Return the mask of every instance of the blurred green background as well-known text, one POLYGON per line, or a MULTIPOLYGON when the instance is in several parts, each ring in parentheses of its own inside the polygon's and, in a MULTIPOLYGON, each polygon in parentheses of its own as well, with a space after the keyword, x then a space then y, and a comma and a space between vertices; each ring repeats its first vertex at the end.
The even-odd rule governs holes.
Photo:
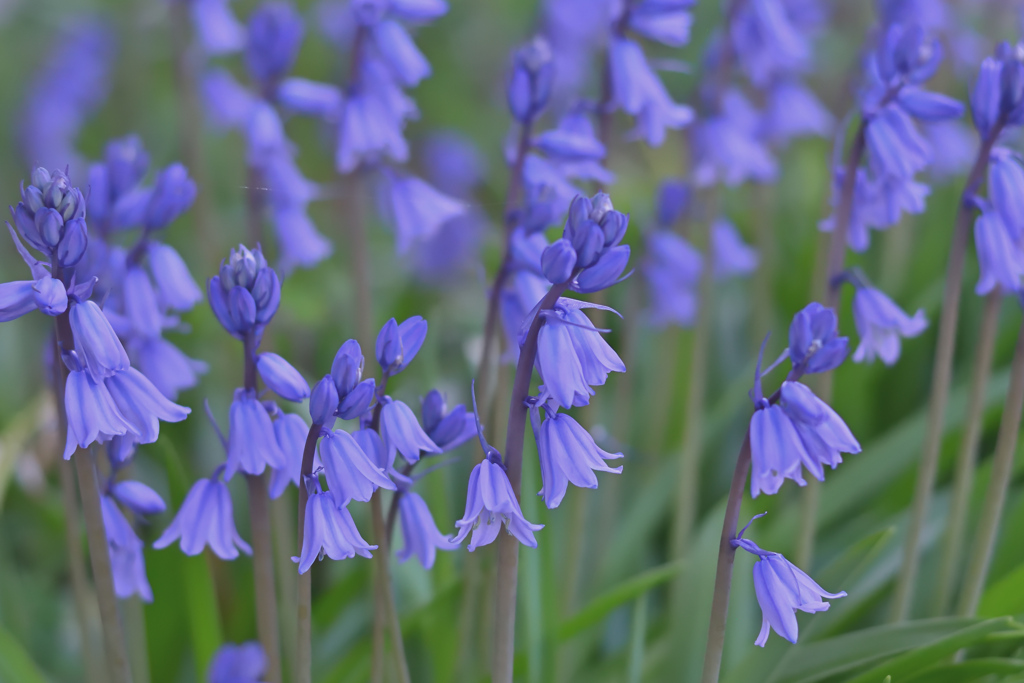
MULTIPOLYGON (((607 296, 626 320, 612 320, 610 342, 624 354, 630 378, 613 376, 586 415, 608 448, 627 452, 622 476, 602 476, 598 491, 571 489, 560 509, 548 512, 532 494, 540 484, 529 438, 523 502, 526 518, 545 524, 538 549, 521 554, 517 675, 525 681, 699 680, 725 493, 750 411, 747 395, 759 340, 770 331, 769 356, 782 350, 790 317, 809 301, 823 242, 816 225, 827 214, 830 140, 801 140, 783 154, 778 185, 723 191, 720 207, 753 243, 758 229, 770 236, 763 277, 715 288, 707 397, 700 411, 704 435, 695 544, 683 562, 673 562, 668 550, 691 356, 692 332, 643 326, 644 280, 636 275, 607 296), (670 611, 668 596, 674 584, 678 601, 670 611)), ((764 651, 753 646, 760 618, 750 579, 752 557, 737 557, 723 677, 727 681, 839 681, 889 657, 928 645, 971 624, 972 620, 926 620, 962 418, 981 302, 969 289, 964 296, 952 400, 912 623, 883 627, 920 451, 935 332, 908 341, 895 368, 846 364, 836 373, 834 405, 865 447, 825 480, 815 563, 805 569, 826 588, 850 593, 824 614, 801 618, 801 643, 795 647, 773 635, 764 651)), ((64 540, 64 520, 55 471, 62 435, 57 435, 41 363, 51 321, 31 315, 0 330, 0 682, 83 681, 83 650, 99 650, 98 614, 84 641, 74 619, 64 540)), ((85 158, 99 158, 107 139, 138 132, 157 167, 181 159, 183 119, 166 4, 158 1, 2 0, 0 18, 0 194, 12 205, 30 168, 18 145, 18 122, 27 88, 63 26, 89 13, 112 24, 119 41, 110 98, 82 130, 77 147, 85 158)), ((509 127, 502 88, 510 50, 539 27, 537 3, 518 0, 452 0, 449 14, 416 34, 435 74, 413 92, 423 115, 407 129, 417 166, 419 143, 432 130, 454 128, 473 139, 490 164, 478 201, 494 223, 485 243, 484 259, 492 276, 502 247, 498 227, 507 176, 500 151, 509 127)), ((123 603, 137 682, 201 681, 210 656, 221 643, 254 639, 251 561, 222 562, 210 554, 188 559, 175 549, 145 552, 154 603, 123 603)), ((287 122, 305 175, 326 185, 329 197, 311 208, 316 225, 335 243, 335 255, 311 271, 298 271, 284 284, 282 305, 264 343, 313 379, 325 373, 340 343, 356 334, 345 224, 358 207, 346 206, 322 129, 306 119, 287 122)), ((472 568, 463 549, 441 554, 431 573, 412 562, 394 566, 394 577, 413 677, 417 683, 486 680, 494 548, 486 547, 472 568)), ((388 388, 411 404, 434 386, 447 392, 451 403, 467 401, 474 365, 469 351, 482 335, 486 290, 482 274, 443 288, 423 287, 394 256, 392 237, 369 213, 374 324, 419 313, 430 322, 430 335, 416 362, 388 388)), ((200 408, 205 397, 224 424, 233 387, 241 383, 240 349, 202 304, 184 318, 193 330, 172 340, 212 370, 178 401, 194 409, 189 421, 164 426, 159 443, 141 447, 134 474, 162 494, 172 509, 138 531, 148 546, 167 525, 190 484, 220 462, 224 454, 200 408)), ((962 178, 934 186, 926 212, 874 237, 869 251, 849 258, 908 311, 921 307, 936 322, 946 256, 962 178)), ((203 130, 200 203, 165 233, 202 283, 232 246, 244 238, 244 145, 239 136, 203 130), (200 204, 210 218, 201 230, 200 204)), ((314 679, 324 683, 369 680, 370 562, 358 559, 317 564, 314 574, 314 679)), ((610 191, 617 209, 631 212, 635 267, 643 261, 642 237, 660 179, 687 174, 686 134, 676 133, 657 151, 616 138, 607 163, 620 179, 610 191)), ((838 118, 849 108, 859 47, 874 18, 870 2, 835 2, 811 84, 838 118)), ((1024 614, 1024 509, 1019 459, 980 616, 1024 614)), ((1021 311, 1010 299, 1004 303, 972 509, 980 506, 1021 311)), ((750 535, 763 547, 793 556, 800 511, 799 489, 789 483, 778 496, 745 503, 742 517, 769 510, 750 535)), ((459 449, 460 461, 427 477, 420 487, 444 533, 461 514, 474 443, 459 449)), ((703 46, 722 19, 717 2, 698 2, 693 44, 672 54, 693 64, 693 73, 665 76, 676 99, 693 103, 703 46)), ((971 657, 1002 657, 1004 669, 980 670, 984 680, 1024 680, 1020 633, 974 642, 971 657)), ((344 64, 311 23, 294 74, 338 82, 344 64)), ((994 39, 1013 28, 995 3, 984 3, 978 26, 994 39)), ((293 489, 275 505, 275 521, 286 542, 295 505, 293 489)), ((22 279, 23 266, 12 248, 0 250, 0 280, 22 279)), ((945 66, 933 88, 964 99, 968 85, 945 66)), ((249 539, 244 485, 231 483, 240 534, 249 539)), ((962 669, 941 667, 915 681, 975 681, 962 669)), ((368 532, 368 505, 351 507, 360 528, 368 532)), ((841 328, 855 337, 847 299, 842 302, 841 328)), ((232 5, 243 20, 255 4, 246 0, 232 5)), ((965 284, 973 289, 977 268, 970 258, 965 284)), ((285 544, 278 553, 284 569, 293 551, 285 544)), ((292 572, 280 577, 282 594, 288 594, 292 572)))

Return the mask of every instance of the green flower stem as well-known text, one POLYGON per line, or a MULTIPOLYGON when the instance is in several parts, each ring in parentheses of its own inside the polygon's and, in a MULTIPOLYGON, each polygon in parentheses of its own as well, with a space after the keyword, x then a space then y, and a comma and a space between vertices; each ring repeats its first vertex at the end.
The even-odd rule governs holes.
POLYGON ((1011 368, 1011 378, 996 444, 990 481, 985 495, 982 513, 969 555, 970 559, 958 605, 957 613, 964 616, 975 616, 983 591, 990 563, 994 551, 999 524, 1012 476, 1014 456, 1016 452, 1024 401, 1024 322, 1021 324, 1011 368))
POLYGON ((1002 294, 998 288, 986 297, 983 315, 976 352, 964 429, 954 477, 952 500, 945 530, 937 591, 934 601, 935 615, 939 616, 947 613, 951 606, 956 581, 961 565, 964 538, 971 492, 973 488, 974 472, 982 431, 984 405, 997 336, 1002 294))

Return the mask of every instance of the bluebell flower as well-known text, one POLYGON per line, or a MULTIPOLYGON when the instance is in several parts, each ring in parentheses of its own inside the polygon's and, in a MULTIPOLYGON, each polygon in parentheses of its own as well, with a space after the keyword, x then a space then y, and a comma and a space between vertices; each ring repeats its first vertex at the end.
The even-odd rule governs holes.
POLYGON ((135 434, 135 427, 122 415, 104 382, 94 380, 80 364, 79 357, 75 351, 63 353, 63 358, 70 371, 67 378, 65 388, 65 406, 68 428, 64 459, 69 459, 77 447, 86 448, 94 442, 105 442, 116 436, 130 433, 135 434))
POLYGON ((267 466, 274 468, 284 468, 287 464, 287 459, 278 446, 271 419, 265 407, 258 399, 254 391, 236 388, 230 411, 230 420, 227 461, 224 476, 229 479, 239 470, 250 475, 260 475, 267 466))
POLYGON ((176 399, 180 391, 193 387, 198 383, 200 375, 208 371, 208 365, 204 362, 190 358, 172 343, 160 337, 140 341, 133 349, 133 358, 137 367, 163 395, 172 401, 176 399))
POLYGON ((396 490, 396 486, 388 477, 386 472, 376 464, 364 451, 352 435, 343 430, 325 431, 319 449, 321 459, 330 491, 339 507, 346 505, 352 500, 368 502, 377 488, 396 490))
MULTIPOLYGON (((287 488, 289 483, 297 486, 299 482, 304 450, 309 430, 309 426, 301 416, 293 413, 283 413, 273 422, 274 432, 278 446, 285 457, 286 466, 273 470, 269 487, 269 494, 272 499, 278 499, 287 488)), ((314 469, 320 466, 319 455, 314 454, 314 469)))
POLYGON ((774 82, 768 91, 766 103, 761 124, 762 133, 775 145, 780 146, 784 145, 792 139, 805 136, 814 136, 823 137, 830 134, 835 125, 834 117, 812 91, 797 80, 791 78, 774 82))
POLYGON ((171 246, 152 240, 147 243, 147 252, 151 272, 156 285, 158 298, 161 306, 167 309, 179 311, 188 311, 203 299, 202 291, 196 283, 179 253, 171 246))
POLYGON ((830 606, 823 598, 836 599, 847 596, 845 591, 833 594, 824 590, 805 573, 787 560, 780 554, 763 550, 750 540, 744 539, 742 530, 737 538, 731 541, 733 548, 741 548, 757 557, 753 570, 755 594, 762 611, 762 627, 754 644, 764 648, 771 630, 795 644, 798 636, 797 610, 807 613, 814 613, 828 610, 830 606))
POLYGON ((385 397, 384 404, 381 413, 380 432, 389 460, 393 461, 396 452, 400 453, 409 464, 418 462, 421 450, 428 453, 438 453, 442 450, 432 441, 419 424, 414 413, 405 403, 385 397))
MULTIPOLYGON (((259 641, 251 641, 236 645, 231 643, 223 644, 215 653, 207 671, 207 683, 261 683, 267 667, 267 658, 259 641)), ((201 2, 210 2, 213 0, 197 0, 201 2)))
POLYGON ((371 557, 370 550, 376 549, 377 545, 369 546, 359 533, 346 507, 337 504, 332 492, 323 492, 317 478, 308 478, 306 484, 310 491, 306 506, 302 549, 299 557, 292 557, 292 561, 297 563, 299 573, 304 574, 320 556, 324 555, 335 560, 349 559, 357 554, 367 558, 371 557))
POLYGON ((406 161, 409 153, 408 144, 403 136, 404 123, 418 114, 415 103, 404 93, 396 82, 387 65, 367 53, 361 61, 361 68, 356 83, 350 85, 341 116, 335 160, 337 169, 342 173, 350 173, 364 161, 374 162, 386 157, 398 163, 406 161))
POLYGON ((545 408, 545 419, 541 422, 538 408, 532 408, 530 415, 541 467, 542 487, 538 495, 542 496, 547 507, 554 510, 561 503, 570 482, 578 487, 595 489, 599 486, 595 471, 621 473, 623 466, 611 467, 604 461, 623 457, 622 453, 609 453, 597 446, 592 436, 570 416, 545 408))
POLYGON ((106 534, 115 593, 118 598, 125 599, 136 595, 145 602, 153 602, 153 592, 146 576, 143 552, 144 546, 119 508, 116 502, 108 495, 103 495, 100 500, 101 513, 106 534))
POLYGON ((804 374, 827 372, 836 368, 843 362, 848 351, 848 338, 839 336, 838 331, 838 322, 834 311, 816 302, 812 302, 794 316, 789 331, 789 357, 795 373, 804 374))
POLYGON ((339 400, 336 386, 330 375, 326 375, 312 389, 310 398, 309 407, 310 416, 314 424, 324 425, 329 429, 333 426, 339 400))
POLYGON ((853 355, 853 362, 873 362, 876 356, 887 365, 893 365, 899 357, 901 349, 901 338, 908 338, 918 336, 927 328, 928 322, 923 310, 919 309, 913 317, 909 316, 881 291, 871 287, 858 287, 854 295, 852 307, 854 321, 861 340, 853 355))
POLYGON ((299 402, 310 396, 310 388, 308 383, 294 367, 278 354, 266 352, 256 355, 256 368, 267 387, 286 400, 295 402, 299 402))
POLYGON ((443 394, 436 389, 432 389, 422 400, 421 405, 422 424, 426 434, 442 452, 453 450, 473 437, 476 431, 475 424, 475 415, 467 411, 466 406, 459 404, 449 411, 443 394))
MULTIPOLYGON (((372 377, 362 381, 364 358, 357 340, 347 340, 339 349, 332 364, 330 376, 338 395, 338 403, 335 414, 342 419, 355 419, 367 411, 375 396, 375 381, 372 377)), ((418 323, 410 323, 407 329, 418 326, 418 323)))
POLYGON ((201 79, 200 86, 206 113, 213 125, 219 129, 241 128, 248 125, 249 119, 257 98, 238 82, 230 72, 222 68, 213 68, 205 73, 201 79))
POLYGON ((66 311, 68 304, 67 292, 63 282, 51 277, 44 276, 34 281, 31 286, 32 298, 36 308, 48 316, 56 316, 66 311))
POLYGON ((144 226, 148 229, 157 229, 165 227, 190 208, 196 197, 197 189, 194 181, 189 177, 187 169, 181 163, 174 163, 162 170, 157 177, 145 211, 144 226))
POLYGON ((248 26, 248 38, 245 55, 247 67, 254 79, 264 87, 273 85, 291 70, 297 55, 304 33, 302 18, 290 3, 278 1, 271 1, 263 4, 251 15, 248 26))
POLYGON ((9 322, 37 309, 34 287, 35 283, 34 279, 24 281, 13 281, 0 284, 0 322, 9 322))
POLYGON ((929 173, 937 182, 948 182, 955 178, 966 175, 974 161, 978 144, 977 135, 969 125, 961 121, 947 120, 923 124, 923 131, 932 150, 932 161, 929 167, 929 173))
POLYGON ((1015 243, 1020 243, 1024 235, 1024 171, 1019 158, 1014 152, 1003 147, 997 147, 992 150, 989 160, 988 173, 988 193, 989 199, 1015 243))
POLYGON ((807 485, 802 475, 802 461, 810 459, 793 423, 779 404, 767 405, 762 404, 755 411, 751 419, 749 430, 751 453, 751 497, 756 498, 761 492, 774 496, 779 490, 785 479, 791 479, 801 486, 807 485))
POLYGON ((372 38, 375 48, 391 69, 400 83, 406 87, 414 87, 431 74, 430 64, 414 42, 408 32, 398 21, 384 20, 372 27, 372 38))
POLYGON ((927 143, 917 130, 910 117, 903 108, 895 104, 889 104, 874 116, 867 127, 866 136, 869 153, 868 157, 872 171, 879 176, 891 175, 900 178, 909 178, 925 167, 930 159, 930 150, 927 143))
POLYGON ((434 564, 437 550, 455 550, 450 536, 443 535, 439 530, 424 499, 413 491, 404 491, 398 501, 399 522, 404 542, 403 548, 396 555, 399 562, 404 562, 414 555, 425 569, 431 569, 434 564))
POLYGON ((802 465, 819 481, 824 481, 823 465, 827 464, 834 470, 842 461, 841 453, 857 454, 861 451, 860 445, 840 416, 803 384, 786 380, 781 386, 779 404, 799 434, 803 449, 797 451, 802 465))
POLYGON ((275 89, 275 101, 287 110, 316 117, 329 122, 335 122, 340 115, 343 104, 342 92, 335 86, 298 77, 290 77, 281 81, 280 85, 275 89))
POLYGON ((541 267, 546 279, 553 284, 558 284, 568 281, 572 275, 577 261, 577 254, 571 242, 565 238, 561 238, 549 245, 542 254, 541 267))
POLYGON ((192 410, 169 401, 139 370, 130 367, 103 380, 107 390, 124 419, 131 427, 130 431, 136 435, 139 443, 147 444, 155 442, 159 435, 159 421, 178 422, 185 419, 192 410))
POLYGON ((701 121, 695 130, 693 138, 695 161, 693 173, 694 185, 704 187, 720 182, 730 187, 749 181, 765 183, 774 181, 778 173, 777 162, 766 145, 761 132, 762 116, 738 89, 732 88, 722 94, 719 114, 701 121))
POLYGON ((227 54, 241 50, 245 43, 245 29, 230 10, 230 0, 184 0, 188 2, 194 25, 200 43, 205 53, 212 56, 227 54))
POLYGON ((789 15, 787 4, 781 0, 752 0, 740 6, 728 27, 731 44, 741 66, 756 86, 763 86, 779 75, 802 71, 808 67, 812 54, 808 39, 789 15))
POLYGON ((609 60, 614 104, 637 119, 637 126, 631 135, 643 139, 652 147, 660 146, 664 142, 666 129, 679 129, 689 124, 694 118, 693 110, 686 106, 674 102, 661 81, 649 65, 640 46, 629 38, 612 37, 609 46, 609 60))
POLYGON ((741 236, 733 224, 723 218, 719 218, 713 223, 711 231, 711 245, 713 272, 716 279, 726 279, 733 277, 749 275, 756 270, 759 262, 759 256, 757 250, 744 243, 741 236))
POLYGON ((514 56, 507 92, 507 97, 509 109, 515 119, 524 124, 535 118, 545 107, 551 95, 554 76, 554 68, 550 46, 545 38, 537 36, 529 43, 517 50, 514 56))
POLYGON ((451 542, 459 545, 472 531, 472 536, 468 548, 471 552, 478 547, 489 544, 495 540, 502 525, 525 546, 530 547, 538 546, 533 532, 539 531, 544 525, 530 523, 524 517, 499 456, 495 460, 490 455, 474 467, 469 478, 466 507, 463 518, 456 522, 458 532, 451 542))
POLYGON ((415 357, 424 343, 428 327, 427 321, 420 316, 413 316, 398 324, 393 317, 383 326, 377 338, 375 351, 377 359, 384 373, 388 375, 394 375, 404 370, 415 357))
POLYGON ((124 274, 122 284, 124 311, 131 334, 144 338, 150 338, 160 336, 165 321, 157 302, 157 296, 148 274, 141 267, 129 267, 124 274))
POLYGON ((677 179, 665 179, 659 186, 655 203, 656 210, 655 217, 657 226, 663 228, 671 228, 682 216, 689 205, 691 192, 689 187, 684 181, 677 179))
POLYGON ((682 47, 689 42, 693 18, 690 11, 696 0, 647 0, 633 3, 628 7, 628 24, 630 29, 643 36, 671 47, 682 47))
POLYGON ((165 548, 180 538, 180 549, 188 556, 198 555, 208 545, 217 556, 224 560, 232 560, 238 557, 240 551, 251 556, 251 548, 237 533, 234 523, 232 501, 226 485, 220 477, 223 467, 218 468, 210 478, 198 480, 190 490, 171 524, 152 546, 157 549, 165 548))
POLYGON ((545 34, 551 46, 554 64, 554 81, 552 96, 560 106, 579 97, 581 92, 588 84, 593 74, 593 57, 603 45, 616 10, 613 2, 588 0, 546 0, 542 5, 545 34))
POLYGON ((982 137, 988 137, 1000 122, 1005 126, 1011 127, 1020 126, 1024 121, 1024 89, 1020 86, 1024 78, 1024 50, 1020 44, 1013 46, 1003 43, 998 46, 995 56, 986 58, 981 65, 975 86, 970 95, 970 103, 974 125, 982 137))
POLYGON ((643 269, 651 299, 649 314, 650 323, 657 327, 672 325, 688 328, 695 323, 698 307, 697 289, 703 264, 703 256, 682 237, 668 230, 653 230, 647 234, 647 257, 643 269))
POLYGON ((382 212, 393 227, 396 238, 396 251, 401 255, 407 253, 414 243, 434 237, 444 224, 461 215, 468 209, 465 203, 441 193, 425 181, 415 176, 409 175, 402 176, 386 170, 383 174, 382 212))
POLYGON ((979 295, 986 295, 998 287, 1009 293, 1019 290, 1021 286, 1021 278, 1024 274, 1024 256, 1019 245, 1014 243, 1010 232, 999 213, 986 203, 975 222, 974 235, 980 275, 974 291, 979 295))
POLYGON ((209 279, 207 289, 210 306, 221 325, 232 335, 241 339, 248 333, 267 324, 276 312, 280 302, 280 282, 276 273, 268 266, 259 246, 251 251, 242 245, 237 249, 232 249, 229 258, 222 262, 219 275, 209 279))
POLYGON ((153 489, 139 481, 129 480, 123 480, 113 484, 110 489, 110 495, 120 503, 139 515, 150 515, 162 513, 166 510, 166 505, 160 496, 153 489))
POLYGON ((547 130, 536 136, 532 142, 534 147, 548 156, 560 161, 601 161, 606 155, 606 148, 597 137, 589 118, 584 110, 576 109, 569 112, 560 119, 557 128, 547 130))

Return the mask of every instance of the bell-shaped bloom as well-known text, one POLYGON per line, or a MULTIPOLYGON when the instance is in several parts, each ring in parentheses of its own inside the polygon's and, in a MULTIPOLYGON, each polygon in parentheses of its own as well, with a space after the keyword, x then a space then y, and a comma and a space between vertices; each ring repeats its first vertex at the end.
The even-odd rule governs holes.
POLYGON ((951 97, 912 86, 905 86, 900 89, 897 98, 897 102, 908 114, 916 119, 926 121, 939 121, 957 118, 963 114, 964 110, 962 103, 951 97))
POLYGON ((130 363, 124 348, 99 306, 94 301, 86 301, 71 307, 70 321, 75 343, 75 348, 87 371, 94 382, 101 382, 105 378, 129 367, 130 363))
POLYGON ((143 224, 146 228, 152 230, 166 227, 192 206, 197 194, 196 183, 189 177, 187 169, 181 163, 174 163, 162 170, 157 177, 145 212, 143 224))
POLYGON ((292 561, 298 563, 298 572, 303 575, 322 554, 334 560, 343 560, 353 557, 357 554, 367 558, 371 557, 370 551, 378 547, 368 545, 359 533, 346 507, 338 505, 330 492, 326 493, 322 491, 318 480, 312 478, 306 483, 311 489, 306 505, 301 553, 299 557, 292 557, 292 561))
POLYGON ((281 468, 286 466, 287 460, 278 445, 270 416, 253 391, 236 389, 230 411, 230 421, 225 479, 229 479, 239 470, 250 475, 260 475, 266 467, 281 468))
POLYGON ((169 401, 139 370, 130 367, 109 377, 104 382, 117 408, 138 438, 138 442, 143 444, 155 442, 159 435, 159 421, 178 422, 185 419, 192 410, 169 401))
POLYGON ((396 490, 396 486, 388 477, 385 471, 379 467, 361 447, 351 434, 343 430, 324 433, 319 450, 329 489, 340 507, 346 505, 352 500, 368 502, 377 488, 396 490))
POLYGON ((150 241, 147 247, 151 273, 156 284, 158 297, 162 306, 168 309, 179 311, 188 311, 203 298, 202 290, 197 285, 180 254, 171 246, 154 241, 150 241))
POLYGON ((805 573, 780 554, 763 550, 750 540, 742 538, 742 531, 740 536, 731 542, 734 548, 741 548, 757 557, 753 570, 755 594, 762 611, 762 627, 754 644, 764 648, 771 630, 792 643, 796 644, 798 635, 797 610, 809 613, 827 611, 831 605, 823 599, 838 599, 847 595, 845 591, 830 593, 826 591, 805 573))
POLYGON ((157 302, 156 293, 148 274, 141 267, 130 267, 124 275, 123 285, 124 311, 131 329, 132 334, 144 338, 152 338, 160 335, 164 324, 164 319, 157 302))
MULTIPOLYGON (((65 407, 67 418, 68 430, 64 458, 69 459, 77 447, 86 448, 92 443, 109 441, 114 436, 135 433, 135 428, 120 411, 104 382, 96 382, 79 366, 71 367, 65 387, 65 407)), ((71 356, 72 366, 77 360, 77 356, 71 356)))
POLYGON ((35 281, 31 280, 7 282, 0 284, 0 322, 9 322, 37 309, 35 294, 35 281))
POLYGON ((780 405, 765 405, 755 411, 750 421, 751 473, 751 495, 753 499, 763 492, 771 496, 779 491, 785 479, 791 479, 801 486, 806 485, 801 469, 802 461, 811 460, 793 423, 780 405))
POLYGON ((465 406, 460 404, 448 412, 444 396, 438 390, 432 389, 422 401, 421 408, 422 423, 425 432, 432 441, 444 452, 450 451, 464 443, 475 435, 476 431, 474 414, 467 411, 465 406))
POLYGON ((841 453, 860 453, 861 447, 841 417, 806 386, 797 382, 786 381, 782 383, 780 403, 783 411, 791 421, 803 445, 803 449, 797 451, 805 468, 819 481, 825 480, 823 466, 827 464, 834 470, 842 461, 841 453))
POLYGON ((415 176, 401 176, 388 172, 384 177, 385 191, 382 196, 385 200, 383 210, 394 230, 396 238, 396 250, 399 255, 406 254, 415 242, 427 240, 434 236, 443 225, 466 211, 468 206, 463 202, 448 196, 440 192, 425 181, 415 176))
POLYGON ((410 464, 418 462, 421 451, 429 453, 438 453, 442 451, 422 429, 413 412, 405 403, 385 397, 386 402, 381 411, 380 431, 384 446, 390 460, 393 461, 396 451, 402 454, 403 458, 410 464))
POLYGON ((816 302, 812 302, 794 316, 789 331, 789 356, 795 371, 808 374, 826 372, 838 367, 845 359, 848 349, 848 338, 839 336, 837 319, 834 311, 816 302))
MULTIPOLYGON (((267 668, 267 658, 259 641, 251 641, 236 645, 229 643, 221 646, 214 655, 207 672, 207 683, 261 683, 267 668)), ((221 0, 200 0, 198 4, 221 0)))
POLYGON ((697 288, 703 263, 703 256, 682 237, 668 230, 654 230, 647 234, 647 259, 643 267, 643 274, 647 282, 651 300, 649 315, 651 324, 657 327, 663 327, 671 324, 688 328, 695 323, 698 305, 697 288))
POLYGON ((761 129, 763 117, 738 89, 729 89, 721 97, 720 112, 701 121, 694 132, 694 182, 697 187, 706 187, 719 182, 731 187, 750 181, 762 183, 773 182, 778 174, 778 164, 765 142, 761 129))
POLYGON ((995 148, 990 156, 988 171, 988 192, 990 201, 1007 229, 1014 242, 1020 243, 1024 237, 1024 170, 1017 155, 1005 148, 995 148))
POLYGON ((303 21, 296 8, 287 2, 273 1, 262 4, 251 16, 248 25, 248 39, 245 55, 247 66, 252 77, 265 87, 274 83, 290 71, 297 55, 304 33, 303 21))
POLYGON ((410 490, 402 493, 398 501, 400 527, 404 541, 404 546, 396 555, 399 562, 404 562, 412 556, 416 557, 425 569, 430 569, 434 565, 437 550, 454 550, 456 546, 452 542, 451 537, 443 535, 438 529, 427 505, 422 497, 410 490))
POLYGON ((643 139, 652 147, 660 146, 664 142, 666 129, 679 129, 689 124, 695 118, 692 109, 673 101, 661 81, 650 66, 639 44, 626 38, 612 38, 609 48, 609 61, 613 98, 616 105, 637 119, 637 126, 632 135, 643 139))
POLYGON ((376 357, 383 371, 389 375, 394 375, 404 370, 415 357, 424 343, 428 328, 427 322, 420 316, 412 316, 399 324, 392 318, 384 326, 378 335, 375 347, 376 357))
POLYGON ((542 487, 539 493, 549 509, 554 509, 561 503, 570 482, 577 487, 593 489, 599 487, 595 471, 621 473, 623 466, 611 467, 604 461, 623 457, 622 453, 609 453, 598 447, 593 438, 576 420, 566 414, 551 412, 541 423, 536 408, 530 412, 541 467, 542 487))
POLYGON ((872 362, 877 356, 887 365, 893 365, 899 357, 901 349, 901 338, 910 338, 919 335, 927 328, 928 322, 923 310, 919 309, 912 317, 908 315, 880 290, 870 287, 859 287, 854 295, 852 306, 854 321, 861 340, 853 355, 853 362, 872 362))
POLYGON ((200 376, 209 369, 206 363, 188 357, 172 343, 160 337, 140 341, 133 349, 133 358, 137 367, 165 397, 173 401, 177 398, 179 392, 197 386, 200 376))
POLYGON ((793 78, 787 78, 771 85, 769 91, 761 125, 763 133, 775 146, 783 146, 795 138, 807 136, 826 137, 834 129, 835 121, 833 116, 810 88, 793 78))
POLYGON ((911 118, 899 105, 889 104, 870 119, 866 131, 866 138, 869 153, 868 157, 872 171, 879 176, 891 175, 900 178, 909 178, 929 164, 931 153, 927 142, 917 130, 911 118))
POLYGON ((986 295, 999 286, 1007 293, 1016 292, 1021 288, 1021 279, 1024 274, 1024 255, 1019 245, 1012 240, 1010 233, 998 212, 986 206, 975 221, 974 234, 980 274, 975 290, 978 295, 986 295))
POLYGON ((111 495, 120 503, 139 515, 150 515, 162 513, 166 510, 166 505, 160 496, 150 487, 140 482, 132 480, 123 480, 114 484, 111 488, 111 495))
POLYGON ((738 7, 728 27, 730 43, 742 68, 756 86, 763 87, 779 75, 803 71, 808 67, 812 54, 808 36, 793 19, 797 10, 781 0, 754 0, 738 7))
POLYGON ((118 598, 123 599, 136 595, 145 602, 153 602, 152 590, 146 576, 143 552, 144 546, 111 496, 103 495, 101 499, 101 512, 106 535, 115 592, 118 598))
POLYGON ((64 312, 68 305, 68 298, 65 286, 60 280, 45 276, 34 281, 32 289, 35 306, 43 313, 50 316, 57 316, 64 312))
POLYGON ((371 30, 372 38, 377 51, 389 66, 396 79, 405 87, 414 87, 431 74, 431 66, 414 42, 408 32, 400 23, 390 20, 384 20, 373 26, 371 30))
POLYGON ((157 549, 165 548, 180 538, 180 549, 187 555, 193 556, 199 554, 208 545, 217 556, 224 560, 232 560, 238 557, 239 551, 251 555, 251 548, 237 533, 233 518, 233 506, 228 488, 220 476, 220 467, 211 478, 198 480, 190 490, 171 524, 152 546, 157 549))
POLYGON ((719 219, 713 224, 711 234, 711 245, 713 269, 713 273, 716 279, 725 279, 748 275, 756 270, 759 260, 757 250, 746 244, 733 224, 724 219, 719 219))
POLYGON ((416 105, 402 90, 392 74, 390 66, 369 53, 364 53, 356 83, 350 88, 342 111, 336 156, 336 166, 341 173, 349 173, 354 170, 365 160, 375 161, 385 157, 399 163, 406 161, 409 153, 408 144, 403 136, 403 129, 407 120, 416 116, 418 112, 416 105))
POLYGON ((286 400, 295 402, 299 402, 310 396, 310 388, 308 383, 296 369, 282 357, 274 353, 266 352, 258 355, 256 362, 257 370, 267 387, 286 400))
MULTIPOLYGON (((284 454, 286 462, 285 467, 274 469, 269 487, 269 494, 272 499, 276 499, 284 493, 289 483, 298 485, 306 441, 309 433, 309 427, 300 415, 289 413, 282 413, 273 423, 274 431, 279 449, 284 454)), ((319 466, 318 458, 314 455, 314 470, 319 466)))
POLYGON ((452 543, 459 544, 472 532, 468 549, 472 551, 481 546, 489 544, 496 539, 502 525, 523 544, 529 547, 538 546, 533 532, 539 531, 544 525, 530 523, 524 517, 503 466, 488 456, 474 467, 469 478, 466 507, 463 518, 457 521, 458 534, 452 539, 452 543))
POLYGON ((664 44, 670 47, 682 47, 689 42, 693 17, 689 10, 693 4, 687 0, 663 2, 659 0, 640 2, 630 7, 628 19, 630 29, 647 38, 664 44))

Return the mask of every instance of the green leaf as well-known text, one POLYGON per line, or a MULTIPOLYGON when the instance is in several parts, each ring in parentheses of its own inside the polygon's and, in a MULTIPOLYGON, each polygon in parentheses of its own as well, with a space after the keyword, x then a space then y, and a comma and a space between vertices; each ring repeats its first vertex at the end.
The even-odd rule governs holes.
POLYGON ((1020 590, 1024 582, 1024 564, 1021 564, 1007 575, 986 589, 982 597, 978 610, 978 615, 982 617, 992 617, 1010 614, 1024 613, 1024 591, 1020 590))
POLYGON ((48 683, 48 679, 33 661, 28 653, 18 640, 6 629, 0 625, 0 681, 7 683, 48 683))
MULTIPOLYGON (((989 635, 1001 630, 1012 630, 1016 624, 1009 616, 984 621, 967 627, 878 665, 847 681, 847 683, 873 683, 886 674, 899 679, 904 678, 928 668, 941 659, 950 655, 963 648, 984 640, 989 635)), ((1020 638, 1024 640, 1024 628, 1020 628, 1020 638)))
POLYGON ((670 580, 684 568, 684 562, 680 560, 655 567, 622 582, 592 600, 581 610, 561 623, 558 629, 558 639, 566 639, 599 622, 616 608, 642 595, 652 588, 670 580))
MULTIPOLYGON (((793 646, 785 659, 769 679, 770 683, 811 683, 853 670, 928 644, 957 633, 975 624, 977 620, 966 618, 941 618, 886 625, 857 631, 821 641, 793 646)), ((876 683, 884 676, 884 672, 871 679, 876 683)))
POLYGON ((1024 672, 1024 660, 1020 659, 1000 658, 980 658, 954 664, 942 663, 926 671, 907 679, 905 683, 967 683, 989 675, 1004 676, 1024 672))

